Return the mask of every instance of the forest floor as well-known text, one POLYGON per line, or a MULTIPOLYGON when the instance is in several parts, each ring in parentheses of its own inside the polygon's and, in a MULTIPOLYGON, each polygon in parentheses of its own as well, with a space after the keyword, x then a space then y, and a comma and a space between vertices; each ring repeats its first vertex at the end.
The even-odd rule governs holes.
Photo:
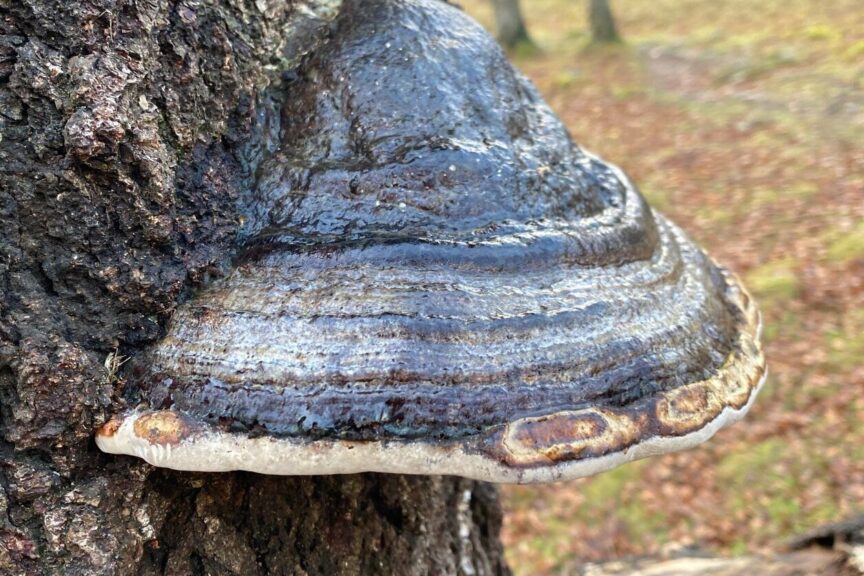
MULTIPOLYGON (((570 0, 522 0, 528 26, 539 48, 517 50, 512 59, 536 84, 582 146, 623 167, 652 204, 686 229, 718 260, 738 272, 761 305, 765 324, 764 341, 770 369, 769 381, 748 418, 698 449, 632 464, 594 478, 553 485, 504 488, 505 536, 509 559, 517 575, 570 572, 579 562, 656 553, 671 545, 694 546, 725 555, 763 552, 810 528, 864 511, 864 11, 859 0, 700 0, 612 1, 625 44, 606 48, 589 47, 583 3, 570 0)), ((487 26, 493 21, 487 0, 465 0, 462 6, 487 26)))

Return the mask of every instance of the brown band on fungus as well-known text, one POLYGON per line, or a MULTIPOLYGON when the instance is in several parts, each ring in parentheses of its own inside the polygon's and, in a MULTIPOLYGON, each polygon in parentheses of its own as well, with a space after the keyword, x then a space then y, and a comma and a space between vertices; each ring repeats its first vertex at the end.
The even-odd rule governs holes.
POLYGON ((190 434, 190 427, 183 417, 175 412, 164 410, 143 415, 134 422, 134 431, 137 436, 153 445, 168 445, 175 446, 190 434))

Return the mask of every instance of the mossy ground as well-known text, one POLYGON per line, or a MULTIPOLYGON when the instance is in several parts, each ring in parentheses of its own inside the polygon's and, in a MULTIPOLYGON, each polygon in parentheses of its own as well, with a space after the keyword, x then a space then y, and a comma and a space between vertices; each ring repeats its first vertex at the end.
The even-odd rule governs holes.
MULTIPOLYGON (((624 167, 654 206, 667 214, 745 280, 763 310, 770 381, 746 422, 726 430, 700 449, 630 465, 594 478, 559 485, 505 488, 506 541, 511 564, 518 575, 568 571, 577 561, 656 552, 668 541, 701 546, 723 553, 757 552, 811 527, 864 510, 864 13, 859 0, 722 0, 617 0, 612 3, 626 44, 605 48, 589 46, 584 2, 561 0, 523 0, 523 7, 537 52, 512 55, 518 67, 531 77, 581 145, 624 167)), ((466 10, 488 25, 492 22, 489 2, 463 0, 466 10)))

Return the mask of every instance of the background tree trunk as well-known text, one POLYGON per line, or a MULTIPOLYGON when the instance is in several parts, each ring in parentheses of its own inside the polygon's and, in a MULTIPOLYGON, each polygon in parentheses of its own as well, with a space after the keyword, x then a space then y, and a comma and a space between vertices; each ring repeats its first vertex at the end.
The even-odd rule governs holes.
POLYGON ((0 574, 122 575, 436 573, 506 573, 498 540, 500 513, 494 488, 461 479, 376 475, 282 478, 245 474, 193 474, 154 469, 136 459, 107 457, 95 449, 91 434, 117 409, 119 384, 104 362, 115 349, 126 356, 158 338, 177 301, 227 269, 249 183, 268 136, 266 119, 283 93, 282 79, 325 37, 327 25, 339 9, 338 0, 287 2, 283 0, 0 0, 0 574))
POLYGON ((608 0, 590 0, 589 11, 589 18, 593 42, 606 43, 619 42, 620 38, 608 0))
POLYGON ((532 44, 530 37, 528 34, 520 8, 519 0, 492 0, 496 22, 498 40, 505 48, 513 48, 521 44, 532 44))

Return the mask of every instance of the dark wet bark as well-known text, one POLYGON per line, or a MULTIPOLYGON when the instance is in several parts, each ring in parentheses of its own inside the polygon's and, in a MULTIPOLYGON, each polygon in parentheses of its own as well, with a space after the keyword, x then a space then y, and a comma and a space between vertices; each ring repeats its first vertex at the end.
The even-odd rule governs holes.
POLYGON ((497 38, 502 45, 508 48, 513 48, 521 44, 531 44, 532 42, 528 34, 521 10, 519 0, 492 0, 496 22, 497 38))
POLYGON ((157 339, 178 302, 225 271, 234 253, 236 235, 264 135, 261 121, 276 92, 290 98, 281 87, 305 54, 319 46, 338 7, 334 1, 287 2, 272 0, 83 0, 0 0, 0 574, 173 574, 215 574, 504 573, 498 537, 500 514, 494 489, 476 483, 454 479, 376 475, 316 478, 276 478, 242 473, 214 475, 162 472, 131 458, 113 458, 96 451, 92 432, 118 409, 120 381, 105 365, 111 352, 129 356, 157 339))
POLYGON ((599 43, 611 43, 620 41, 620 37, 618 33, 614 17, 609 4, 609 0, 590 0, 589 11, 589 18, 592 36, 592 41, 599 43))

